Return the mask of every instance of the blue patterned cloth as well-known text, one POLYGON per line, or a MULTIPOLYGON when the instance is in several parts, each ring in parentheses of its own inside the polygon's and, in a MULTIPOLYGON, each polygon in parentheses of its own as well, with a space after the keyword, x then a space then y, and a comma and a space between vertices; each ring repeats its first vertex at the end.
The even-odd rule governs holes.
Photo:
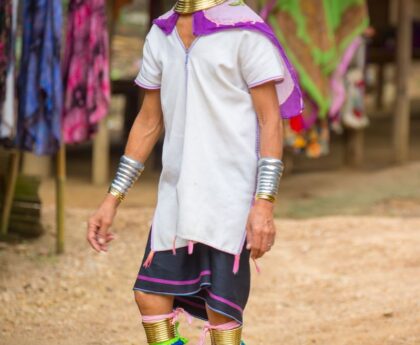
POLYGON ((55 0, 23 0, 23 42, 21 64, 18 85, 18 119, 16 145, 19 149, 30 151, 39 155, 55 153, 60 145, 61 135, 62 87, 62 80, 60 58, 62 19, 61 1, 55 0))

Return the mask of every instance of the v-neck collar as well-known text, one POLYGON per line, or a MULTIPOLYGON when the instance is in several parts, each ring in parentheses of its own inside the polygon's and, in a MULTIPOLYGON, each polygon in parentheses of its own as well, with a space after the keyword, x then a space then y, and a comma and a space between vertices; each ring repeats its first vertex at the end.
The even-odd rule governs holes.
POLYGON ((199 40, 200 36, 195 36, 194 40, 191 43, 187 48, 186 46, 182 39, 176 26, 175 24, 174 31, 176 36, 181 46, 186 53, 189 53, 192 49, 198 40, 199 40))

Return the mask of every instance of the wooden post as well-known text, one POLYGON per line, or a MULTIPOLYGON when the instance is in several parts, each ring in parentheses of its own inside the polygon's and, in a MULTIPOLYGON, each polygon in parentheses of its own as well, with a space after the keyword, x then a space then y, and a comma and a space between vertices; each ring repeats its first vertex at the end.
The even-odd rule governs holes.
POLYGON ((377 82, 376 89, 377 87, 376 100, 376 108, 382 111, 383 107, 384 92, 385 76, 385 70, 386 64, 382 62, 380 62, 379 64, 378 62, 377 78, 377 82))
POLYGON ((109 134, 106 123, 107 119, 105 117, 98 125, 98 131, 94 139, 93 146, 93 158, 92 162, 93 182, 96 185, 103 185, 107 183, 109 178, 109 149, 110 145, 109 138, 109 134))
POLYGON ((413 0, 399 0, 398 27, 397 56, 396 83, 397 95, 394 112, 393 134, 394 156, 394 162, 399 163, 406 162, 409 158, 409 139, 410 117, 410 102, 408 88, 408 80, 410 73, 412 54, 412 18, 413 0))
POLYGON ((65 146, 63 143, 56 155, 56 251, 58 255, 64 252, 64 246, 65 224, 64 220, 65 214, 65 207, 64 203, 65 191, 66 169, 66 163, 65 146))
POLYGON ((351 129, 347 129, 345 137, 345 155, 346 165, 355 168, 359 168, 363 164, 364 156, 364 129, 357 130, 351 129))
POLYGON ((10 155, 9 167, 9 171, 4 198, 3 205, 1 222, 0 235, 2 236, 6 236, 8 232, 11 211, 14 197, 17 178, 19 172, 19 168, 20 152, 18 151, 12 151, 10 155))

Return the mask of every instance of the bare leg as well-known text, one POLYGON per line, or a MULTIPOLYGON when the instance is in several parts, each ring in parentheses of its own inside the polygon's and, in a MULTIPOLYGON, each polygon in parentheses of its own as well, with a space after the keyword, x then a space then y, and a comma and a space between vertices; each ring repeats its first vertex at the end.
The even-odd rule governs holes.
POLYGON ((135 294, 135 300, 140 311, 143 316, 162 315, 172 313, 173 307, 174 297, 172 296, 146 293, 139 291, 135 291, 134 296, 135 294))
POLYGON ((235 345, 243 345, 243 342, 241 340, 242 330, 242 326, 237 322, 229 317, 216 312, 212 310, 206 305, 207 315, 209 320, 210 326, 211 341, 212 345, 228 345, 226 344, 235 345))
POLYGON ((211 325, 216 326, 228 323, 234 320, 224 315, 218 313, 212 310, 206 305, 206 309, 209 322, 211 325))
POLYGON ((147 293, 139 291, 135 291, 135 300, 142 316, 142 322, 145 332, 148 344, 151 344, 164 342, 179 343, 185 344, 185 341, 181 340, 177 334, 176 326, 172 323, 173 313, 173 307, 174 297, 172 296, 147 293))

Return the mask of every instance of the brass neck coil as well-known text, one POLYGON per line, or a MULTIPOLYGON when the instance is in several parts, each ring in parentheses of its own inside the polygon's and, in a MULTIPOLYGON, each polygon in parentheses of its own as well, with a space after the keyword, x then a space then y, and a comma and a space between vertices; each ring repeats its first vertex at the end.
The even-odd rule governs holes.
POLYGON ((178 0, 174 8, 175 12, 182 14, 189 14, 202 10, 208 9, 212 7, 216 6, 226 1, 227 0, 178 0))

